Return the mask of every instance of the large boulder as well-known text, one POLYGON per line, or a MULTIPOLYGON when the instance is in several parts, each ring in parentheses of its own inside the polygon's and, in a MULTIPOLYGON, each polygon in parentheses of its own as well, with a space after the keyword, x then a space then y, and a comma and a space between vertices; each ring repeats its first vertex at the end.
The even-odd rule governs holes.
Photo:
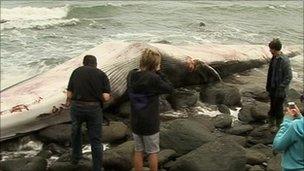
POLYGON ((242 136, 234 135, 225 134, 225 138, 229 139, 235 142, 244 147, 247 145, 247 141, 246 137, 242 136))
POLYGON ((274 156, 273 154, 273 150, 271 149, 272 148, 263 144, 260 143, 255 145, 249 148, 256 151, 257 151, 264 154, 266 156, 267 156, 268 159, 273 157, 274 156))
POLYGON ((227 106, 223 104, 220 104, 217 106, 219 111, 224 114, 229 114, 230 115, 231 114, 230 110, 227 106))
POLYGON ((236 125, 226 131, 227 133, 235 135, 245 135, 247 134, 254 129, 253 126, 249 125, 236 125))
POLYGON ((199 147, 203 144, 214 140, 215 138, 210 132, 207 128, 200 124, 200 123, 193 120, 182 119, 178 119, 166 123, 161 126, 160 137, 160 144, 161 148, 166 149, 172 149, 176 151, 178 155, 182 155, 187 153, 199 147))
POLYGON ((43 142, 48 143, 52 143, 52 142, 67 146, 70 144, 71 134, 71 124, 61 124, 57 125, 51 126, 39 131, 38 134, 38 135, 43 142))
POLYGON ((131 170, 133 165, 132 155, 134 150, 134 141, 128 141, 112 149, 108 150, 107 149, 104 153, 103 163, 103 167, 107 170, 128 171, 131 170))
POLYGON ((88 171, 92 169, 92 164, 91 160, 85 159, 87 160, 81 160, 77 165, 73 165, 68 161, 57 161, 52 165, 49 167, 49 171, 88 171))
POLYGON ((158 154, 158 161, 159 165, 162 165, 167 162, 172 158, 175 158, 177 153, 173 150, 171 149, 163 149, 165 150, 161 150, 158 154))
POLYGON ((244 100, 242 108, 239 113, 238 115, 238 119, 246 123, 257 121, 262 121, 268 118, 269 104, 262 102, 256 101, 252 99, 248 99, 244 100))
POLYGON ((2 171, 37 171, 45 171, 47 166, 47 162, 44 158, 40 157, 35 157, 31 158, 15 159, 12 160, 2 161, 1 160, 0 169, 2 171))
POLYGON ((267 171, 280 171, 282 170, 281 163, 281 154, 279 154, 275 156, 270 159, 267 164, 267 171))
POLYGON ((261 143, 266 145, 268 144, 272 144, 273 140, 275 136, 275 133, 270 130, 267 124, 264 125, 256 126, 250 133, 248 137, 248 142, 252 144, 256 144, 261 143))
POLYGON ((231 140, 226 139, 222 139, 214 142, 210 142, 205 144, 200 147, 177 159, 171 166, 170 171, 209 171, 213 170, 220 171, 245 171, 246 160, 245 153, 244 149, 239 145, 231 140))
POLYGON ((206 88, 202 88, 200 95, 202 101, 205 102, 213 104, 223 104, 229 106, 239 106, 241 103, 241 93, 240 95, 239 89, 233 86, 222 83, 217 83, 217 84, 209 86, 206 88))
POLYGON ((232 117, 230 115, 224 114, 220 114, 222 115, 218 115, 213 118, 214 122, 214 126, 217 128, 227 128, 231 127, 232 121, 232 117))
POLYGON ((267 161, 267 156, 264 154, 256 150, 250 149, 246 149, 246 155, 247 163, 251 165, 258 165, 262 164, 262 163, 267 161))
POLYGON ((128 133, 128 129, 127 125, 126 125, 122 122, 116 122, 114 121, 109 123, 109 125, 103 126, 102 127, 102 142, 112 143, 113 142, 124 139, 127 135, 128 133))
POLYGON ((199 99, 199 92, 195 91, 196 90, 191 90, 183 88, 178 88, 180 89, 176 89, 170 96, 167 97, 168 101, 174 109, 177 109, 191 107, 195 105, 199 99))

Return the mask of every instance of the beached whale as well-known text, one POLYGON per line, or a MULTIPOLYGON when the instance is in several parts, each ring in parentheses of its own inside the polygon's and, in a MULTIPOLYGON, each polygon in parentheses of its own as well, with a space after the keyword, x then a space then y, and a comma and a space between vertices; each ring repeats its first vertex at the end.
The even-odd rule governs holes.
MULTIPOLYGON (((262 65, 268 62, 271 57, 267 46, 259 45, 218 45, 210 44, 204 45, 176 46, 164 44, 150 43, 138 43, 111 42, 104 43, 46 72, 12 86, 1 91, 1 141, 25 133, 37 130, 52 125, 69 121, 68 110, 63 108, 62 104, 65 102, 66 93, 66 89, 70 75, 74 69, 82 65, 83 55, 90 54, 96 56, 98 60, 98 68, 101 68, 109 77, 114 97, 118 97, 122 95, 126 88, 126 76, 131 69, 138 67, 140 57, 146 48, 154 48, 160 51, 163 56, 162 61, 162 69, 176 87, 192 84, 200 84, 216 80, 227 75, 262 65), (189 59, 196 62, 196 69, 192 71, 188 69, 189 59)), ((283 52, 291 57, 302 52, 302 46, 294 46, 284 47, 283 52)))

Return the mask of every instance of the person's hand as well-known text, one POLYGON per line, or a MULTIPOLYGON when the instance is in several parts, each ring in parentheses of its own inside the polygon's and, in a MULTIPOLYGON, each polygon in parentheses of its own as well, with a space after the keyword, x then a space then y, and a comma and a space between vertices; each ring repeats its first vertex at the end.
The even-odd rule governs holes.
POLYGON ((161 70, 161 65, 159 64, 156 69, 156 73, 157 72, 161 70))
POLYGON ((193 59, 193 57, 192 59, 189 55, 187 58, 186 65, 187 69, 191 72, 193 72, 195 69, 195 61, 193 59))
POLYGON ((71 100, 69 99, 67 99, 65 104, 62 104, 63 107, 67 109, 68 108, 71 106, 71 100))
POLYGON ((299 108, 295 105, 295 107, 291 109, 290 107, 287 107, 287 110, 286 115, 292 117, 293 118, 298 117, 299 114, 300 116, 300 112, 299 108))

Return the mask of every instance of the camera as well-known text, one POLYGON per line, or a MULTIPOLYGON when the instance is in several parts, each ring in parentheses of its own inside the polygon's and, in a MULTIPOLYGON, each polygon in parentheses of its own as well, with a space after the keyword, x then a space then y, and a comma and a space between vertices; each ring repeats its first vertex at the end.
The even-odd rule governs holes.
POLYGON ((295 102, 288 102, 288 107, 291 109, 295 109, 295 102))

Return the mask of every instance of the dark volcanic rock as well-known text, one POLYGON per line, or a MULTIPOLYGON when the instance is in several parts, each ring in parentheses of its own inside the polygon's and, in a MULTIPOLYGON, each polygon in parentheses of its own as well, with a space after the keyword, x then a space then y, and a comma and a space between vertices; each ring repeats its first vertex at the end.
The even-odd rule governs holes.
POLYGON ((112 149, 108 150, 107 149, 104 153, 103 163, 103 167, 107 170, 127 171, 131 170, 133 166, 132 161, 133 163, 132 156, 134 149, 134 141, 128 141, 112 149))
POLYGON ((161 126, 160 137, 160 144, 161 148, 166 149, 172 149, 176 151, 178 155, 182 155, 187 153, 202 145, 203 144, 214 140, 215 138, 210 132, 208 129, 203 126, 198 122, 192 120, 178 119, 166 123, 161 126))
POLYGON ((32 158, 16 159, 12 160, 2 161, 0 167, 2 171, 46 171, 47 161, 41 157, 34 157, 32 158))
POLYGON ((260 125, 262 126, 257 126, 254 130, 250 132, 248 139, 249 143, 254 144, 262 143, 263 144, 272 144, 275 134, 276 133, 271 132, 267 125, 260 125))
POLYGON ((159 165, 162 165, 170 160, 171 158, 175 158, 177 153, 173 150, 171 149, 164 149, 166 150, 161 150, 158 154, 158 161, 159 165))
POLYGON ((227 130, 227 133, 235 135, 241 135, 246 134, 254 129, 251 125, 237 125, 227 130))
POLYGON ((209 171, 213 170, 222 171, 245 171, 246 159, 244 149, 240 145, 230 140, 221 139, 223 140, 218 140, 214 142, 209 142, 183 156, 179 158, 174 162, 169 170, 172 171, 209 171))
POLYGON ((213 118, 209 116, 205 115, 201 115, 197 116, 192 117, 194 118, 189 118, 189 120, 192 120, 197 122, 201 124, 201 126, 205 127, 207 129, 211 132, 214 132, 215 129, 214 122, 213 118))
POLYGON ((90 171, 92 168, 92 162, 89 160, 82 160, 76 165, 72 165, 69 161, 65 162, 59 161, 55 162, 54 164, 50 166, 49 171, 90 171))
POLYGON ((177 109, 190 107, 194 106, 197 102, 199 98, 199 92, 195 91, 196 90, 191 90, 183 88, 179 88, 181 89, 177 89, 169 96, 167 97, 168 101, 174 109, 177 109))
POLYGON ((274 156, 273 153, 272 149, 269 147, 265 145, 260 143, 261 144, 257 144, 251 147, 250 148, 250 149, 258 151, 261 153, 262 153, 268 157, 268 158, 272 158, 274 156))
POLYGON ((229 106, 237 106, 241 104, 241 96, 239 91, 236 87, 222 83, 217 83, 217 84, 209 86, 206 88, 202 88, 200 95, 202 101, 213 104, 223 104, 229 106))
POLYGON ((226 138, 230 139, 230 140, 234 141, 240 145, 244 147, 246 146, 247 141, 246 137, 241 136, 233 135, 226 134, 225 137, 226 138))
POLYGON ((256 165, 252 167, 248 170, 251 171, 265 171, 264 167, 259 165, 256 165))
POLYGON ((243 106, 238 115, 239 120, 244 122, 247 123, 255 121, 262 121, 268 118, 269 104, 261 102, 256 101, 252 99, 246 99, 246 102, 243 102, 243 106))
POLYGON ((161 95, 159 99, 160 104, 159 108, 160 106, 160 113, 161 113, 172 110, 171 104, 167 101, 166 96, 162 95, 161 95))
POLYGON ((260 152, 252 149, 246 149, 246 155, 247 163, 253 165, 258 165, 262 164, 262 163, 267 161, 267 156, 260 152))
POLYGON ((217 106, 219 111, 224 114, 231 114, 230 111, 230 109, 225 105, 221 104, 217 106))
POLYGON ((267 167, 267 171, 280 171, 282 170, 281 163, 281 155, 279 154, 269 160, 268 163, 267 167))
POLYGON ((51 142, 57 143, 63 145, 68 145, 70 144, 71 130, 71 125, 69 124, 61 124, 52 126, 49 127, 39 131, 38 135, 43 142, 48 143, 53 143, 51 142))
POLYGON ((213 118, 214 122, 214 126, 217 128, 227 128, 231 127, 232 121, 232 117, 230 115, 224 114, 220 114, 222 115, 217 115, 217 116, 213 118))
POLYGON ((102 142, 106 142, 109 143, 114 142, 118 140, 124 139, 127 136, 128 132, 128 126, 121 122, 116 122, 112 121, 108 126, 103 126, 102 129, 102 142))

